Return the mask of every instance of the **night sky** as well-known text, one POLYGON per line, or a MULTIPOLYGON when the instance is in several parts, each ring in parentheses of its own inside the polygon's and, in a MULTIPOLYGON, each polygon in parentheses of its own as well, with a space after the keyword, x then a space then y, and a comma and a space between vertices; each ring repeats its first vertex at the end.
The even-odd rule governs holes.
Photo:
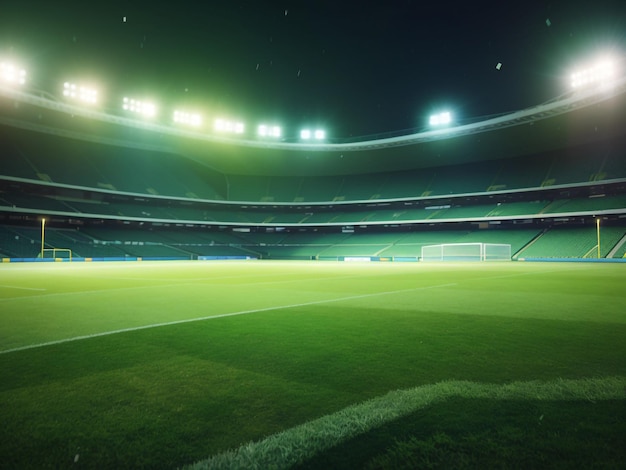
POLYGON ((168 122, 175 107, 201 111, 208 121, 217 116, 243 120, 250 129, 261 122, 280 123, 289 135, 306 126, 324 127, 331 138, 346 138, 423 128, 431 112, 449 107, 459 123, 480 116, 504 113, 537 104, 564 93, 571 68, 604 52, 623 56, 626 50, 626 1, 431 2, 404 0, 370 1, 327 0, 239 1, 111 1, 103 2, 3 0, 0 10, 0 57, 19 60, 29 72, 30 85, 60 96, 63 81, 93 81, 100 87, 104 109, 115 114, 123 96, 154 98, 163 110, 160 120, 168 122))

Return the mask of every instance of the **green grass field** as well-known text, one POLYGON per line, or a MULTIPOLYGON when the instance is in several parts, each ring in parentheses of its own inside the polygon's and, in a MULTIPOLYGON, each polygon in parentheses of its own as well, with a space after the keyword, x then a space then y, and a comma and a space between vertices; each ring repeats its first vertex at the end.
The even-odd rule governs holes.
POLYGON ((196 468, 466 468, 624 467, 626 452, 626 265, 579 263, 486 263, 446 264, 409 263, 251 262, 167 262, 0 264, 0 467, 11 468, 178 468, 201 461, 196 468))

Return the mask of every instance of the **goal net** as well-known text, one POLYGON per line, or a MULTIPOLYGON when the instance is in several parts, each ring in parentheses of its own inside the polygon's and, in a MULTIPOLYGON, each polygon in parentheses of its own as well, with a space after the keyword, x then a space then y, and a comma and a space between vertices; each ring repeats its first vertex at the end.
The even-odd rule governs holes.
POLYGON ((40 252, 40 257, 44 259, 51 259, 65 261, 72 261, 72 252, 70 249, 54 248, 49 249, 44 249, 42 254, 40 252))
POLYGON ((511 244, 475 243, 453 243, 451 244, 444 244, 423 246, 421 252, 421 257, 422 261, 511 261, 511 244))

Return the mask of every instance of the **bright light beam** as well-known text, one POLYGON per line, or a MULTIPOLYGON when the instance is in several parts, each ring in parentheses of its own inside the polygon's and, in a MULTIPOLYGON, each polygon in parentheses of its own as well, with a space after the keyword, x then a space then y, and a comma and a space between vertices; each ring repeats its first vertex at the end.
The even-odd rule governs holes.
POLYGON ((26 71, 10 63, 0 63, 0 79, 4 82, 11 84, 24 85, 26 81, 26 71))
POLYGON ((92 88, 83 86, 68 82, 65 82, 63 88, 63 95, 68 98, 74 100, 80 101, 89 104, 95 104, 97 101, 98 92, 92 88))
POLYGON ((243 123, 239 122, 231 121, 223 119, 216 119, 214 125, 215 130, 219 132, 239 134, 243 134, 245 127, 243 123))
POLYGON ((571 74, 571 84, 572 88, 577 89, 583 87, 598 86, 596 85, 604 86, 614 78, 615 74, 615 65, 610 59, 603 59, 587 69, 582 69, 571 74))
POLYGON ((312 140, 310 139, 319 140, 324 140, 326 137, 326 133, 325 131, 321 129, 317 129, 313 131, 309 129, 304 129, 300 131, 300 138, 303 140, 312 140))
POLYGON ((272 126, 268 125, 262 124, 258 126, 257 134, 261 137, 281 138, 282 131, 281 127, 274 125, 272 126))
POLYGON ((451 113, 446 111, 447 112, 443 112, 433 115, 430 116, 429 123, 432 126, 438 126, 447 125, 451 123, 452 119, 451 113))
POLYGON ((134 113, 139 114, 146 117, 154 117, 156 114, 156 107, 153 103, 132 99, 133 98, 123 97, 123 109, 130 112, 134 113))
POLYGON ((181 111, 174 111, 174 122, 195 127, 199 127, 202 123, 202 119, 200 115, 192 113, 181 111))

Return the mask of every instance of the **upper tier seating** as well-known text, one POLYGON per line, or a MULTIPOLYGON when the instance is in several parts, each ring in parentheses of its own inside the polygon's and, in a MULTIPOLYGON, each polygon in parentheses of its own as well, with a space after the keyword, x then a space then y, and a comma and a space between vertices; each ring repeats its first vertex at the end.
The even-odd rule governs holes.
POLYGON ((611 142, 600 145, 587 145, 528 156, 447 166, 368 174, 321 176, 263 176, 223 175, 206 166, 180 155, 82 141, 0 127, 1 176, 17 177, 46 182, 133 193, 220 201, 305 203, 312 202, 364 201, 480 193, 604 181, 626 177, 626 159, 623 154, 624 142, 611 142))

